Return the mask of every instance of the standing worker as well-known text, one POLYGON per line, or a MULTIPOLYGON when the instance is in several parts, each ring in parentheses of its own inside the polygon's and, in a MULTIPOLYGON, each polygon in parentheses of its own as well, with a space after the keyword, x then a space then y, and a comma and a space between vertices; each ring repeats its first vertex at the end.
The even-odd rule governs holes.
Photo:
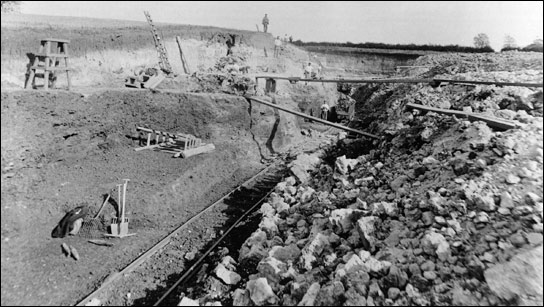
POLYGON ((263 26, 264 30, 264 33, 267 33, 268 25, 269 24, 269 20, 267 16, 267 15, 266 13, 262 21, 263 26))
POLYGON ((323 104, 321 107, 321 119, 327 120, 328 116, 329 108, 330 110, 329 106, 325 100, 323 104))
MULTIPOLYGON (((312 74, 313 68, 311 65, 311 62, 309 62, 307 66, 304 69, 304 78, 306 79, 310 79, 312 74)), ((307 86, 307 81, 306 84, 307 86)))
POLYGON ((279 57, 280 50, 282 46, 282 44, 281 40, 279 36, 276 37, 274 44, 275 44, 274 51, 274 56, 275 58, 279 57))

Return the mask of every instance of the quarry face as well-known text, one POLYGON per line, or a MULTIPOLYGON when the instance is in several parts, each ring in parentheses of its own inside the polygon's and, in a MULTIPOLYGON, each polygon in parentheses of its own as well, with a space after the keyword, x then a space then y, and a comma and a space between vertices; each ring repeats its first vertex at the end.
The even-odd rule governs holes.
POLYGON ((41 20, 2 15, 1 139, 2 197, 1 219, 2 305, 153 305, 189 270, 194 271, 162 304, 239 305, 465 305, 542 304, 542 174, 543 150, 542 53, 529 52, 477 53, 429 53, 370 51, 350 53, 334 48, 301 48, 287 42, 279 58, 273 57, 274 38, 268 33, 190 26, 164 26, 161 30, 173 73, 143 87, 126 87, 126 81, 153 66, 159 72, 157 53, 147 23, 127 27, 89 19, 85 27, 72 27, 69 19, 57 18, 48 29, 41 20), (39 88, 24 89, 31 52, 37 52, 41 40, 54 34, 70 41, 70 91, 65 73, 56 74, 55 88, 39 88), (322 67, 321 79, 302 81, 303 65, 309 61, 322 67), (112 235, 112 225, 122 225, 126 216, 130 236, 112 235), (332 109, 323 122, 318 121, 324 102, 332 109), (87 210, 78 227, 75 208, 87 210), (232 225, 247 212, 247 218, 227 236, 232 225), (286 112, 251 99, 258 99, 295 112, 286 112), (346 131, 342 127, 376 136, 372 137, 346 131), (236 40, 228 56, 227 40, 236 40), (339 78, 376 82, 342 82, 339 78), (414 82, 439 79, 449 82, 414 82))

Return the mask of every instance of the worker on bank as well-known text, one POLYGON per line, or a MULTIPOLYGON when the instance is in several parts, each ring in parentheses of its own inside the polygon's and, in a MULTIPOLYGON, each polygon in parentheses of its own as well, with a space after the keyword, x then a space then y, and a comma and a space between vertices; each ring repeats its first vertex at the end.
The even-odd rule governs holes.
MULTIPOLYGON (((304 69, 304 78, 306 79, 310 79, 312 74, 313 68, 311 65, 311 62, 309 62, 307 66, 304 69)), ((306 84, 307 86, 307 81, 306 84)))
POLYGON ((235 35, 230 35, 230 38, 226 41, 227 49, 227 56, 232 55, 232 47, 235 46, 235 35))
POLYGON ((262 21, 263 26, 264 30, 264 33, 267 33, 268 25, 269 24, 269 20, 267 16, 267 15, 266 13, 262 21))
POLYGON ((288 42, 288 38, 287 34, 285 34, 283 40, 286 44, 288 42))
POLYGON ((274 44, 275 44, 274 51, 274 57, 277 58, 279 57, 280 49, 282 48, 282 44, 281 40, 279 36, 276 37, 274 44))
POLYGON ((289 38, 289 42, 292 43, 293 43, 293 38, 291 35, 289 38))
POLYGON ((323 65, 319 64, 317 70, 317 78, 319 79, 323 79, 322 74, 322 66, 323 65))
POLYGON ((328 113, 330 109, 329 105, 325 101, 321 107, 320 106, 321 112, 321 119, 327 120, 328 116, 328 113))

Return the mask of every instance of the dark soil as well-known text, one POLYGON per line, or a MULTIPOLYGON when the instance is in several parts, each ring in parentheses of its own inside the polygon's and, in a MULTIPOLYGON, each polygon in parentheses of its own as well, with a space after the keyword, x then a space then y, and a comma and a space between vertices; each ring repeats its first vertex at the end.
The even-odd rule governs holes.
MULTIPOLYGON (((173 229, 238 185, 261 168, 259 149, 248 128, 250 119, 246 101, 234 96, 201 94, 157 94, 125 91, 121 90, 84 95, 65 92, 2 92, 2 305, 69 305, 76 303, 88 294, 111 273, 120 270, 173 229), (103 200, 102 196, 121 183, 124 178, 130 178, 127 190, 127 213, 130 218, 130 230, 138 235, 121 239, 111 239, 115 247, 101 247, 90 244, 82 237, 51 238, 51 231, 68 211, 82 204, 90 205, 90 212, 94 216, 103 200), (139 146, 134 134, 137 123, 160 130, 191 133, 216 146, 215 152, 184 159, 172 158, 172 154, 147 150, 137 152, 132 149, 139 146), (62 256, 61 243, 66 243, 76 248, 81 256, 79 261, 62 256)), ((115 214, 113 206, 107 205, 103 213, 107 219, 115 214)), ((116 190, 111 196, 117 200, 116 190)))

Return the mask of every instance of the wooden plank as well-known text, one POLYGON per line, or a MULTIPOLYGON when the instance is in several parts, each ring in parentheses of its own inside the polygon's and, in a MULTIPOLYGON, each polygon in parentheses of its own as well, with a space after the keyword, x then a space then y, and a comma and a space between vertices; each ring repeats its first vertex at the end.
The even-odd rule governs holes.
POLYGON ((32 66, 31 69, 42 69, 48 71, 68 71, 73 69, 66 67, 54 67, 36 66, 32 66))
POLYGON ((499 119, 487 117, 482 115, 455 110, 451 110, 443 109, 411 103, 407 103, 406 107, 412 108, 425 111, 430 111, 438 113, 456 116, 466 118, 471 121, 483 121, 489 126, 498 130, 506 130, 511 129, 516 127, 515 123, 499 119))
POLYGON ((133 150, 137 151, 141 151, 143 150, 156 148, 162 146, 159 144, 154 144, 156 145, 152 145, 141 147, 136 148, 133 150))
POLYGON ((544 84, 540 83, 532 83, 510 82, 504 82, 488 81, 466 80, 461 80, 439 79, 434 79, 434 81, 439 82, 443 82, 461 84, 478 84, 487 85, 506 86, 527 87, 538 87, 542 88, 544 84))
POLYGON ((63 39, 51 38, 44 38, 46 39, 42 39, 41 42, 48 42, 46 41, 52 42, 69 43, 70 43, 70 40, 63 39))
POLYGON ((299 112, 295 111, 273 104, 256 98, 250 97, 245 97, 246 99, 258 102, 259 103, 264 104, 269 106, 301 117, 310 119, 314 121, 322 123, 326 125, 341 129, 343 130, 352 132, 369 137, 378 139, 381 137, 369 133, 354 129, 347 127, 334 123, 315 117, 299 112))
POLYGON ((149 80, 144 83, 144 87, 146 88, 153 89, 161 83, 166 77, 163 75, 157 75, 150 77, 149 80))
POLYGON ((62 53, 44 54, 46 53, 35 53, 34 55, 38 57, 47 57, 45 56, 54 57, 70 57, 66 54, 62 53))

